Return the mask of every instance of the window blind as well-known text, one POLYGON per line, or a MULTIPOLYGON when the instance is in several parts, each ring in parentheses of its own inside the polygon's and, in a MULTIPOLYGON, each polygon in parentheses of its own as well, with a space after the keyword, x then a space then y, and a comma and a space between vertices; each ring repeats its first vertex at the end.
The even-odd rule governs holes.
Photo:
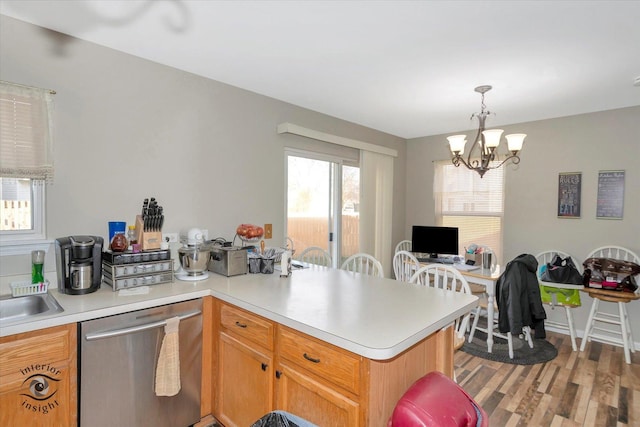
POLYGON ((52 182, 54 170, 52 151, 52 121, 53 97, 52 91, 47 89, 33 88, 6 82, 0 82, 0 176, 14 178, 28 178, 42 182, 52 182))
POLYGON ((439 226, 459 227, 459 245, 460 252, 473 243, 491 248, 500 260, 502 255, 502 237, 504 198, 504 169, 500 168, 489 171, 481 179, 479 174, 464 167, 456 167, 449 161, 436 162, 433 193, 435 198, 436 220, 439 226))

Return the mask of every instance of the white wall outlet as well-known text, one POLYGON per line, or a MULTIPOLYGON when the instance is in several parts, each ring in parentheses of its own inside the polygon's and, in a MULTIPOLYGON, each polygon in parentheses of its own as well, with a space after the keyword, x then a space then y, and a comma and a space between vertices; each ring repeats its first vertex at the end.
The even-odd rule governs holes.
POLYGON ((178 233, 163 233, 162 236, 162 240, 166 242, 167 242, 167 238, 169 239, 168 242, 169 243, 177 243, 178 241, 178 233))

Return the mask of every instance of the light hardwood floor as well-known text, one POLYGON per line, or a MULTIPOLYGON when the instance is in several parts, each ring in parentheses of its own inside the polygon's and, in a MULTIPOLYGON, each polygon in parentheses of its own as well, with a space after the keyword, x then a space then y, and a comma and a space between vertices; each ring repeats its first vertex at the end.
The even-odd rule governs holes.
POLYGON ((594 342, 588 343, 584 352, 572 352, 569 336, 547 331, 547 340, 558 348, 558 357, 547 363, 525 366, 506 364, 485 360, 457 350, 455 357, 455 366, 458 383, 483 407, 489 416, 490 426, 551 426, 555 427, 580 426, 608 427, 613 426, 640 426, 640 352, 632 353, 630 366, 625 363, 622 348, 594 342))

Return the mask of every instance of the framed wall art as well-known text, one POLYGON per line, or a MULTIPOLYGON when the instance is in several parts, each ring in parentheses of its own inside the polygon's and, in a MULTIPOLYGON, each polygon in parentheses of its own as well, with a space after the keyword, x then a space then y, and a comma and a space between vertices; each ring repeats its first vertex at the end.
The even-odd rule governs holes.
POLYGON ((596 218, 601 219, 623 219, 624 198, 625 170, 619 170, 617 171, 599 171, 598 178, 597 203, 596 218))
POLYGON ((560 218, 580 218, 581 214, 581 183, 582 181, 581 172, 569 172, 567 173, 560 173, 558 183, 558 207, 557 216, 560 218))

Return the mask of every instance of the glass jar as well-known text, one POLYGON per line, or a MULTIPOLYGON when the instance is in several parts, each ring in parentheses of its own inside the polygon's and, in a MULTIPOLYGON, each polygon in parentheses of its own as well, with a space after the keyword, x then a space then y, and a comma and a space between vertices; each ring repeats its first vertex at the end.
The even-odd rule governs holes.
POLYGON ((122 233, 116 233, 110 243, 111 250, 114 252, 123 252, 127 250, 128 246, 128 244, 126 236, 122 233))
POLYGON ((129 225, 128 228, 128 232, 127 236, 129 241, 129 245, 132 245, 137 243, 137 234, 135 225, 129 225))

